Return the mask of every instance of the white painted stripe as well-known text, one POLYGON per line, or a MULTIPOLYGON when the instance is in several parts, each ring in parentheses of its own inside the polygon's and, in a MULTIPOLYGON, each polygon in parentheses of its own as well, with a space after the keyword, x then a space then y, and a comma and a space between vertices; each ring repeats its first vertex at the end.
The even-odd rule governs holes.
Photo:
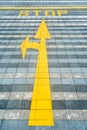
MULTIPOLYGON (((26 34, 26 31, 27 29, 25 28, 25 31, 20 32, 20 31, 14 31, 14 32, 12 31, 13 28, 11 28, 11 31, 10 30, 8 32, 4 30, 4 31, 1 32, 1 34, 6 36, 7 34, 8 33, 8 35, 11 35, 13 33, 13 35, 20 35, 20 34, 23 35, 23 34, 26 34)), ((53 34, 56 33, 56 35, 60 35, 60 33, 62 34, 63 33, 63 35, 67 35, 67 33, 69 29, 67 31, 65 29, 61 31, 61 32, 59 31, 58 27, 55 28, 56 30, 53 31, 53 30, 50 30, 51 28, 49 30, 51 32, 51 34, 53 34), (64 33, 65 33, 65 34, 64 33)), ((78 30, 75 32, 72 29, 69 33, 68 35, 73 35, 73 34, 76 34, 76 35, 78 34, 78 35, 85 35, 83 33, 87 33, 87 29, 83 31, 83 30, 82 31, 81 30, 80 31, 78 30), (78 33, 76 34, 76 33, 78 33), (82 34, 81 33, 82 33, 82 34)), ((13 45, 7 45, 5 44, 5 46, 9 46, 10 47, 10 46, 15 46, 15 45, 18 45, 17 42, 20 42, 22 40, 20 39, 20 41, 17 41, 17 40, 16 41, 13 41, 11 40, 12 43, 11 44, 13 44, 13 45), (14 44, 15 42, 16 44, 14 44)), ((34 34, 34 31, 36 32, 36 30, 32 31, 32 29, 30 28, 31 30, 29 31, 29 33, 27 33, 27 35, 31 35, 33 33, 34 34)), ((65 46, 70 46, 70 47, 74 45, 65 45, 65 46)), ((49 40, 52 41, 53 43, 54 39, 49 40)), ((60 47, 64 46, 64 45, 59 45, 60 47)), ((50 46, 55 46, 55 45, 50 45, 50 46)), ((1 45, 2 48, 4 45, 1 45)), ((78 45, 78 47, 82 45, 78 45)), ((19 30, 21 29, 18 27, 19 30)), ((5 42, 8 43, 9 41, 5 42)), ((36 41, 36 39, 33 40, 36 41)), ((4 43, 4 41, 1 42, 4 43)), ((62 30, 63 28, 61 28, 62 30)), ((70 40, 68 39, 68 41, 70 40)), ((58 39, 57 40, 58 40, 58 39)), ((62 39, 61 39, 62 40, 62 39)), ((59 40, 60 41, 60 40, 59 40)), ((84 41, 83 41, 84 42, 84 41)), ((82 44, 83 45, 83 44, 82 44)), ((85 46, 85 45, 84 46, 85 46)))
POLYGON ((0 92, 0 100, 3 100, 1 99, 6 100, 23 100, 21 99, 26 100, 31 100, 32 94, 32 92, 0 92))
MULTIPOLYGON (((48 48, 87 48, 87 45, 47 45, 48 48)), ((69 33, 69 35, 70 35, 70 34, 69 33)), ((76 36, 77 36, 77 35, 76 34, 76 36)), ((84 35, 83 36, 84 38, 84 35)))
MULTIPOLYGON (((87 45, 47 45, 47 48, 87 48, 87 45)), ((0 48, 20 48, 20 45, 0 45, 0 48)), ((83 37, 85 36, 83 35, 82 35, 83 37)), ((76 34, 76 36, 77 36, 77 35, 76 34)))
MULTIPOLYGON (((50 73, 50 78, 62 78, 60 77, 65 78, 69 78, 69 79, 73 77, 74 78, 85 78, 83 77, 87 78, 87 73, 81 74, 83 73, 70 73, 66 72, 68 73, 60 73, 62 74, 58 73, 50 73)), ((27 73, 29 74, 25 73, 0 73, 0 78, 4 79, 2 78, 6 79, 4 78, 16 78, 14 79, 22 78, 26 78, 24 77, 30 78, 34 78, 34 75, 36 74, 32 73, 27 73)), ((18 62, 14 62, 14 61, 11 63, 16 63, 18 62)), ((29 62, 24 62, 27 63, 29 62)))
MULTIPOLYGON (((78 38, 76 37, 81 38, 87 38, 87 35, 79 35, 81 34, 77 35, 76 34, 74 35, 70 34, 72 35, 65 35, 62 34, 58 35, 51 35, 53 39, 53 37, 56 38, 54 37, 58 38, 62 37, 69 38, 78 38)), ((23 35, 19 34, 21 35, 0 35, 0 38, 20 38, 18 39, 22 38, 26 38, 27 35, 23 35)), ((31 38, 35 36, 33 35, 29 35, 32 37, 31 38)))
POLYGON ((17 3, 21 3, 19 2, 23 3, 27 3, 25 2, 31 3, 29 2, 36 3, 48 3, 46 2, 52 3, 50 2, 55 3, 63 3, 61 2, 69 3, 67 2, 72 3, 73 2, 74 3, 78 2, 81 3, 85 2, 86 4, 87 1, 86 0, 82 1, 77 0, 75 1, 64 1, 66 0, 58 1, 52 1, 46 0, 48 1, 44 0, 46 1, 0 1, 2 3, 6 3, 6 4, 11 2, 12 3, 16 2, 17 3))
MULTIPOLYGON (((58 120, 87 120, 87 110, 81 110, 83 111, 79 110, 53 110, 54 118, 54 119, 58 120), (83 118, 84 116, 84 119, 83 118)), ((28 119, 29 116, 29 112, 31 111, 27 110, 14 110, 16 109, 12 110, 13 109, 7 110, 2 110, 1 108, 0 113, 0 119, 11 120, 26 119, 28 119)))
POLYGON ((76 35, 72 34, 66 35, 60 34, 58 35, 51 35, 54 37, 70 37, 68 38, 75 37, 79 37, 77 38, 83 37, 87 37, 87 35, 82 35, 78 34, 80 35, 74 34, 76 35))
MULTIPOLYGON (((23 59, 20 59, 20 60, 19 59, 15 59, 16 61, 13 60, 13 61, 9 61, 9 59, 7 60, 6 59, 3 60, 3 59, 0 61, 0 63, 4 63, 4 64, 9 62, 11 64, 11 63, 14 63, 15 64, 15 63, 18 63, 20 61, 20 63, 24 63, 23 61, 23 59)), ((84 59, 78 59, 78 60, 74 61, 74 63, 84 63, 84 64, 87 63, 87 59, 85 58, 84 59)), ((30 61, 28 59, 25 61, 25 64, 26 62, 28 63, 28 61, 29 61, 29 63, 36 63, 37 62, 37 59, 35 59, 34 61, 32 59, 30 61), (28 60, 28 61, 27 61, 28 60)), ((67 59, 63 58, 63 59, 59 59, 59 61, 60 63, 67 63, 67 59)), ((49 62, 51 64, 51 63, 57 63, 57 61, 54 61, 54 62, 50 60, 49 60, 49 62)), ((71 59, 69 59, 68 63, 70 63, 73 64, 73 60, 71 61, 71 59)), ((84 67, 81 67, 82 70, 84 67)), ((12 69, 8 67, 8 69, 12 69)), ((60 69, 62 69, 62 67, 60 69)), ((22 68, 23 70, 24 68, 22 68)), ((25 69, 27 69, 26 67, 25 69)), ((13 67, 14 68, 14 67, 13 67)), ((79 67, 78 67, 79 68, 79 67)), ((52 68, 51 69, 52 69, 52 68)))
MULTIPOLYGON (((4 52, 0 50, 0 55, 4 54, 5 55, 13 55, 20 54, 22 53, 18 50, 14 51, 14 54, 13 52, 12 54, 13 50, 10 50, 10 52, 7 50, 4 52)), ((87 51, 82 52, 84 51, 77 51, 76 54, 75 53, 75 51, 67 51, 68 54, 71 55, 79 55, 77 56, 82 55, 86 55, 87 53, 87 51)), ((60 55, 62 55, 67 54, 63 51, 58 51, 59 56, 60 55)), ((39 52, 35 52, 35 54, 33 51, 32 55, 35 55, 37 53, 39 52)), ((27 54, 30 54, 28 50, 27 54)), ((51 51, 49 51, 49 54, 51 54, 51 51)), ((83 58, 86 60, 87 60, 87 59, 83 58)), ((53 51, 54 52, 55 54, 55 51, 53 51)), ((18 58, 17 60, 19 60, 18 58)), ((56 52, 56 53, 57 53, 58 52, 56 52)), ((26 59, 25 58, 25 60, 26 60, 26 59)))
POLYGON ((85 78, 87 78, 87 73, 84 73, 84 76, 82 73, 70 73, 66 72, 68 73, 60 73, 62 74, 58 73, 52 73, 50 74, 50 78, 67 78, 65 79, 69 78, 67 79, 74 78, 84 78, 85 75, 85 78))
POLYGON ((0 45, 0 48, 20 48, 20 46, 18 45, 0 45))
MULTIPOLYGON (((33 78, 32 77, 31 73, 25 74, 27 73, 3 73, 1 74, 0 72, 0 78, 15 78, 15 79, 19 78, 23 78, 27 77, 28 74, 29 78, 33 78)), ((14 64, 14 61, 13 62, 14 64)), ((25 61, 25 63, 26 63, 26 62, 25 61)))
MULTIPOLYGON (((87 20, 87 16, 85 20, 84 18, 83 21, 81 18, 75 19, 76 18, 71 18, 67 20, 65 20, 65 22, 76 22, 74 21, 78 22, 82 21, 80 22, 86 22, 87 20)), ((31 23, 35 21, 37 22, 41 22, 41 20, 40 19, 34 20, 25 19, 27 20, 25 21, 23 17, 25 16, 21 17, 20 21, 23 22, 30 22, 31 23)), ((19 21, 18 17, 17 19, 12 19, 14 20, 10 19, 9 21, 9 17, 8 19, 6 15, 5 23, 6 22, 19 22, 19 21)), ((51 22, 55 21, 53 22, 59 22, 57 21, 62 22, 64 22, 63 20, 59 18, 58 20, 54 19, 51 17, 52 19, 51 20, 47 19, 46 21, 51 22)), ((4 16, 1 20, 0 18, 0 22, 1 21, 5 22, 3 20, 4 16)), ((73 15, 72 14, 72 16, 73 16, 73 15)), ((39 16, 38 15, 38 17, 39 17, 39 16)), ((49 16, 48 15, 48 17, 49 17, 49 16)), ((55 16, 54 15, 54 17, 55 17, 55 16)))
MULTIPOLYGON (((79 100, 77 99, 82 100, 87 100, 87 92, 83 93, 84 92, 76 92, 78 93, 74 92, 51 92, 52 100, 79 100)), ((6 100, 31 100, 32 96, 32 92, 0 92, 0 100, 3 100, 1 99, 6 100)))
MULTIPOLYGON (((38 18, 42 18, 47 18, 47 17, 52 19, 56 18, 60 19, 61 18, 67 18, 76 19, 74 18, 78 19, 87 18, 87 15, 81 15, 81 14, 78 16, 74 15, 60 16, 38 16, 38 18)), ((3 18, 8 19, 12 18, 10 19, 14 18, 14 20, 18 18, 19 20, 19 18, 24 19, 25 18, 29 18, 34 19, 32 18, 37 18, 36 16, 21 16, 23 17, 17 16, 1 16, 2 20, 3 18)), ((38 19, 37 20, 38 22, 38 19)))
MULTIPOLYGON (((56 119, 61 120, 83 120, 83 118, 82 111, 80 110, 53 110, 54 116, 55 119, 58 120, 56 119)), ((86 112, 87 112, 87 111, 86 110, 86 112)), ((86 119, 87 119, 87 118, 86 117, 86 119)))
MULTIPOLYGON (((77 23, 71 23, 73 24, 69 23, 54 23, 56 24, 52 23, 48 23, 48 25, 47 23, 48 27, 52 27, 53 25, 53 27, 58 26, 65 26, 63 27, 68 26, 83 26, 87 25, 87 23, 83 22, 85 23, 80 23, 80 21, 77 23)), ((30 27, 28 26, 33 27, 31 26, 35 27, 38 27, 40 23, 23 23, 17 24, 19 23, 14 23, 11 25, 10 23, 6 24, 7 23, 2 23, 1 25, 0 23, 1 28, 3 26, 10 26, 11 27, 16 26, 20 26, 18 27, 23 26, 27 26, 30 27)))

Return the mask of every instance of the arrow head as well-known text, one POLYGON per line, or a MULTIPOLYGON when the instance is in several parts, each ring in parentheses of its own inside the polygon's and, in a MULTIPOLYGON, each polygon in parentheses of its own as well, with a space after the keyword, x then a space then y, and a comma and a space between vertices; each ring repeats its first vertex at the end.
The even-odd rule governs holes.
POLYGON ((43 19, 40 25, 36 34, 34 38, 41 38, 39 39, 43 38, 46 39, 50 39, 51 37, 50 33, 49 32, 45 22, 44 19, 43 19))
POLYGON ((25 37, 25 39, 22 43, 20 47, 21 47, 22 57, 24 59, 26 54, 27 46, 29 39, 30 36, 28 35, 26 39, 25 37))

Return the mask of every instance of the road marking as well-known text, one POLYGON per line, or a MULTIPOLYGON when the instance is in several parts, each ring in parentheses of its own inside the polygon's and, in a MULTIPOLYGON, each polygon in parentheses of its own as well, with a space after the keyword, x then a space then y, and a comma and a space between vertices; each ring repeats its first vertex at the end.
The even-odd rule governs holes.
MULTIPOLYGON (((79 118, 80 121, 83 120, 82 113, 84 115, 85 119, 84 117, 84 121, 87 121, 87 117, 85 117, 86 113, 87 115, 87 110, 71 110, 67 109, 69 110, 53 110, 54 114, 55 120, 69 120, 67 121, 75 119, 76 120, 78 120, 79 118), (69 117, 70 114, 70 119, 69 117), (62 115, 64 116, 61 116, 62 115)), ((13 120, 27 120, 28 118, 29 112, 31 111, 27 110, 26 110, 13 109, 12 111, 12 109, 6 110, 0 109, 0 120, 4 120, 5 118, 6 121, 13 120)))
MULTIPOLYGON (((55 13, 53 9, 51 12, 52 14, 50 15, 55 16, 55 13)), ((49 12, 47 11, 45 11, 45 16, 48 16, 49 14, 49 12)))
POLYGON ((58 10, 57 12, 59 13, 56 14, 56 10, 47 10, 45 11, 41 10, 43 11, 39 10, 30 10, 32 11, 26 10, 20 10, 19 15, 20 16, 29 16, 29 13, 31 16, 31 12, 35 12, 34 13, 37 17, 40 13, 44 13, 45 16, 55 16, 55 15, 61 16, 63 14, 68 14, 68 11, 66 10, 58 10))
POLYGON ((48 63, 47 55, 46 50, 46 44, 45 39, 50 39, 51 37, 49 31, 48 33, 48 29, 44 20, 43 19, 38 30, 34 38, 36 38, 41 39, 40 43, 31 42, 27 41, 29 40, 29 36, 27 37, 21 45, 22 55, 23 59, 24 59, 26 54, 26 50, 27 48, 31 48, 39 50, 38 60, 37 65, 35 77, 33 93, 32 97, 32 101, 31 106, 29 119, 28 124, 30 126, 52 126, 54 125, 52 109, 52 105, 50 91, 50 82, 49 78, 48 63))
POLYGON ((68 11, 66 10, 58 10, 58 16, 61 16, 63 14, 68 14, 68 11))
POLYGON ((65 9, 63 10, 67 9, 71 10, 75 9, 79 10, 78 9, 82 10, 80 9, 87 9, 87 6, 60 6, 50 7, 52 6, 48 7, 44 7, 46 6, 42 7, 40 6, 39 8, 38 6, 36 7, 31 6, 33 7, 23 7, 25 6, 19 7, 6 7, 8 6, 2 7, 1 5, 0 10, 54 10, 61 9, 59 10, 65 9))
POLYGON ((20 10, 19 16, 25 15, 26 16, 30 15, 29 14, 29 10, 20 10))

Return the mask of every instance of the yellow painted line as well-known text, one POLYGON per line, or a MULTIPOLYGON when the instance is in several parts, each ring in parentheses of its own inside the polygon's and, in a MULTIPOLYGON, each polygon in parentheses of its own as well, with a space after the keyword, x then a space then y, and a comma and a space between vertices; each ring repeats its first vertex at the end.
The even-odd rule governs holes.
POLYGON ((59 8, 59 10, 63 9, 61 10, 66 9, 70 9, 68 10, 77 9, 77 10, 80 9, 87 9, 87 6, 59 6, 51 7, 53 6, 47 7, 37 7, 39 6, 35 7, 6 7, 8 6, 4 7, 2 7, 1 5, 0 10, 58 10, 59 8))
POLYGON ((34 38, 36 38, 41 39, 40 43, 30 42, 29 41, 29 36, 27 37, 21 45, 22 55, 23 58, 25 58, 27 48, 30 48, 37 49, 39 52, 38 58, 36 71, 34 83, 34 87, 33 91, 32 100, 30 111, 30 114, 28 124, 30 126, 53 126, 54 124, 52 108, 52 104, 50 90, 50 82, 49 78, 48 63, 47 55, 46 50, 46 44, 45 39, 50 39, 51 37, 49 32, 48 31, 46 24, 44 20, 43 19, 34 38))

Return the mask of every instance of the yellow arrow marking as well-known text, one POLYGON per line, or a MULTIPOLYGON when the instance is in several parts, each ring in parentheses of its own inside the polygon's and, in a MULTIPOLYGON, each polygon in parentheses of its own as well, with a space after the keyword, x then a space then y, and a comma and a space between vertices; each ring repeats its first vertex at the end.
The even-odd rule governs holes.
POLYGON ((33 93, 32 97, 32 101, 31 106, 29 119, 28 124, 30 126, 52 126, 54 125, 52 109, 52 105, 50 91, 50 82, 49 78, 48 63, 47 55, 46 50, 46 46, 45 39, 51 38, 51 37, 48 31, 46 24, 44 20, 42 20, 42 23, 41 23, 39 28, 35 36, 35 38, 37 38, 41 39, 41 42, 39 43, 32 43, 28 41, 28 37, 29 38, 28 36, 21 45, 23 59, 25 57, 26 51, 27 48, 31 48, 38 49, 39 51, 37 66, 36 71, 34 85, 33 93), (34 44, 34 45, 32 48, 32 44, 34 44))

